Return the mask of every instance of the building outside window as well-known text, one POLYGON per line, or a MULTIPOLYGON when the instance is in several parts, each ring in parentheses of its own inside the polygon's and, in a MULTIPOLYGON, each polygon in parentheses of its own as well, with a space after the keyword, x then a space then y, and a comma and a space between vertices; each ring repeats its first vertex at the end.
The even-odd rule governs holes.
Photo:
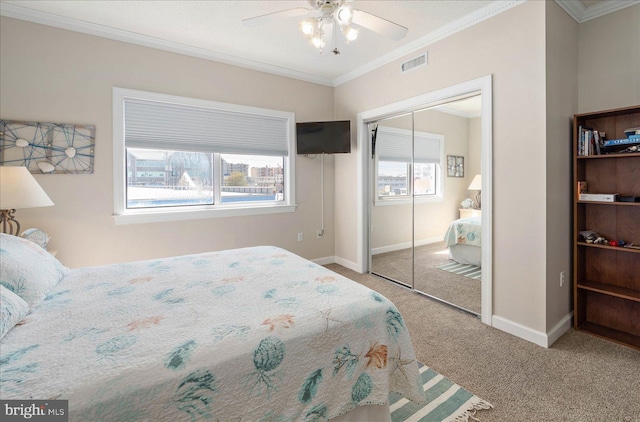
POLYGON ((442 135, 418 132, 382 126, 378 126, 376 144, 375 168, 377 188, 376 201, 396 201, 400 199, 414 197, 425 200, 441 199, 443 186, 442 169, 443 161, 444 139, 442 135))

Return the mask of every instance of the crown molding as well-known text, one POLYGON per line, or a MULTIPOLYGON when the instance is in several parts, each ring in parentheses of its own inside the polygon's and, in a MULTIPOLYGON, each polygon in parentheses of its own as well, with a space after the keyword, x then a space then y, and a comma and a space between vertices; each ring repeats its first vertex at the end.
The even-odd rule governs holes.
POLYGON ((605 1, 592 5, 594 6, 585 7, 581 0, 555 0, 557 4, 567 12, 576 22, 581 23, 586 22, 623 9, 627 7, 640 4, 640 0, 627 0, 605 1))
POLYGON ((440 40, 470 27, 499 14, 513 7, 522 4, 528 0, 508 0, 506 1, 495 1, 481 9, 475 12, 448 24, 443 27, 424 36, 398 49, 344 75, 334 79, 333 85, 338 86, 403 57, 440 40))
POLYGON ((0 3, 0 15, 105 38, 218 62, 314 83, 327 86, 335 87, 398 59, 430 44, 492 17, 522 3, 527 0, 511 0, 503 1, 499 0, 469 15, 455 21, 380 58, 333 80, 255 61, 244 59, 210 50, 202 49, 130 32, 29 9, 13 4, 0 3))
POLYGON ((184 55, 218 62, 249 69, 328 86, 333 86, 332 79, 311 75, 306 73, 241 58, 205 49, 189 46, 182 44, 104 26, 37 11, 12 4, 0 3, 0 15, 72 31, 114 40, 184 55))
POLYGON ((556 0, 556 3, 563 9, 578 23, 580 23, 586 9, 584 5, 581 0, 556 0))
MULTIPOLYGON (((440 40, 461 31, 523 3, 528 0, 498 0, 479 10, 449 24, 365 65, 334 79, 325 78, 285 68, 217 52, 134 33, 25 8, 14 4, 0 3, 0 15, 86 34, 184 55, 213 61, 331 87, 338 86, 403 57, 440 40)), ((640 0, 604 1, 586 9, 580 0, 555 0, 578 24, 634 5, 640 4, 640 0)))

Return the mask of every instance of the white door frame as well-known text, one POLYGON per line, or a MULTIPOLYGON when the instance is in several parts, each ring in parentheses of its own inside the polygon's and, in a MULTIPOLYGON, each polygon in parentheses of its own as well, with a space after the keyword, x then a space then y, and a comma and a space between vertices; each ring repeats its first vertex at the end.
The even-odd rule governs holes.
POLYGON ((482 242, 481 321, 491 326, 492 314, 492 181, 492 75, 487 75, 479 78, 359 113, 357 117, 357 188, 358 202, 357 206, 358 232, 358 271, 364 273, 369 271, 368 254, 367 247, 369 239, 369 204, 368 174, 369 136, 366 123, 404 111, 427 107, 448 102, 456 98, 476 92, 482 94, 481 127, 481 157, 482 189, 481 193, 482 213, 482 242))

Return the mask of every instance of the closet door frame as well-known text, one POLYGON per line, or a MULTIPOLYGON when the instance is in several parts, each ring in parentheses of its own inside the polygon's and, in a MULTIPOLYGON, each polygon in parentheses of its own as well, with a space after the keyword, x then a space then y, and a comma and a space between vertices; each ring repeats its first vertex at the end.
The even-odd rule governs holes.
POLYGON ((482 94, 481 129, 482 146, 481 151, 481 160, 482 184, 481 199, 483 206, 482 231, 483 243, 482 250, 481 315, 481 322, 492 326, 492 250, 492 148, 492 75, 482 77, 370 110, 357 114, 357 168, 358 252, 357 269, 362 273, 369 272, 369 231, 370 217, 369 159, 371 155, 368 129, 367 123, 397 114, 402 111, 411 111, 445 103, 474 94, 482 94))

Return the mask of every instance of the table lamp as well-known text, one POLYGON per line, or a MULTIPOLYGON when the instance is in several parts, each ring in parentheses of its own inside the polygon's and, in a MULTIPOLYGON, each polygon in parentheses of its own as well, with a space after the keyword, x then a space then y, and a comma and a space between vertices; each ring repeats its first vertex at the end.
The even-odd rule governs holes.
POLYGON ((481 194, 482 184, 481 175, 477 174, 479 175, 475 175, 471 183, 468 188, 468 190, 474 190, 478 191, 476 195, 476 208, 479 209, 481 208, 481 194))
POLYGON ((0 166, 0 222, 4 233, 15 235, 19 235, 20 231, 20 223, 13 217, 16 209, 41 207, 55 205, 34 178, 26 167, 18 166, 0 166))

